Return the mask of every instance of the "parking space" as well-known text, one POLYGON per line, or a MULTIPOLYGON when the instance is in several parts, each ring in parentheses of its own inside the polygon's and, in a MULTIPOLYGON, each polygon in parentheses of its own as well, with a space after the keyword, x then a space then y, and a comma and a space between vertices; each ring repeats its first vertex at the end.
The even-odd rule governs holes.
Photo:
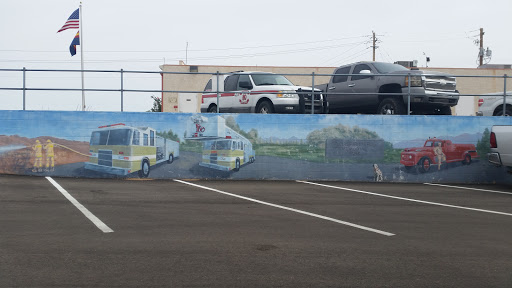
POLYGON ((491 185, 443 185, 337 182, 263 181, 124 180, 26 177, 2 175, 0 179, 0 277, 0 287, 59 287, 162 287, 415 287, 512 287, 512 187, 491 185), (93 218, 99 220, 112 231, 104 231, 93 218), (89 218, 80 205, 95 217, 89 218))

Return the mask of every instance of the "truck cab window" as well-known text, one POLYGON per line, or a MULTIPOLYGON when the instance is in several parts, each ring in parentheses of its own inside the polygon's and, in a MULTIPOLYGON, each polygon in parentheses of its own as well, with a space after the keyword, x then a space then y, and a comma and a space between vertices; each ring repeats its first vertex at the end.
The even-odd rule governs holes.
POLYGON ((224 86, 224 91, 236 91, 237 86, 239 77, 241 75, 231 75, 226 78, 224 86))
POLYGON ((360 80, 368 78, 372 77, 371 76, 363 74, 364 75, 355 75, 358 74, 362 71, 365 70, 373 71, 372 70, 369 65, 363 64, 358 64, 360 65, 356 65, 353 71, 351 80, 355 81, 356 80, 360 80))
POLYGON ((245 75, 245 74, 243 75, 238 75, 240 76, 238 82, 237 88, 236 90, 238 91, 243 90, 247 90, 250 88, 246 87, 241 87, 240 83, 242 82, 246 82, 246 84, 250 84, 252 87, 252 84, 249 75, 245 75))
POLYGON ((107 145, 129 145, 131 137, 132 137, 131 129, 116 129, 110 131, 110 135, 109 136, 107 145))
POLYGON ((204 89, 205 92, 212 91, 212 79, 210 79, 206 85, 204 89))
MULTIPOLYGON (((338 83, 345 82, 348 80, 348 75, 335 75, 333 78, 332 82, 334 83, 338 83)), ((344 67, 339 69, 336 71, 335 70, 335 74, 349 74, 350 70, 351 67, 349 65, 348 67, 344 67)))

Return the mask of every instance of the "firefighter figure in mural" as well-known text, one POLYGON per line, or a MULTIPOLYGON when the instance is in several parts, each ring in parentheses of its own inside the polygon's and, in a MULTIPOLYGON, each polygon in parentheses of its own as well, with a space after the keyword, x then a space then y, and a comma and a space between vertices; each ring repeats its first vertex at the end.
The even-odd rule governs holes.
POLYGON ((442 161, 445 161, 446 163, 446 157, 442 150, 441 143, 442 142, 438 142, 434 148, 434 152, 438 166, 438 172, 441 168, 442 161))
POLYGON ((49 139, 48 138, 47 143, 43 148, 45 149, 46 159, 46 167, 45 171, 47 172, 50 171, 54 171, 54 143, 49 139))
POLYGON ((32 170, 32 172, 42 172, 42 159, 43 155, 42 150, 42 145, 39 140, 36 140, 35 146, 34 144, 32 147, 32 148, 35 152, 35 157, 34 166, 32 170))

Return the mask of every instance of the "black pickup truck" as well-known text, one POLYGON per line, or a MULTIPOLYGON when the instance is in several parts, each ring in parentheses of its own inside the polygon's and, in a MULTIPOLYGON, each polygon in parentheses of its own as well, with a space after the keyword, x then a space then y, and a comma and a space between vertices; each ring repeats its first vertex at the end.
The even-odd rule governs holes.
POLYGON ((456 89, 456 82, 455 77, 437 72, 428 72, 417 70, 412 70, 397 64, 378 62, 358 62, 336 68, 328 84, 315 85, 315 88, 321 89, 329 105, 329 113, 345 113, 352 114, 356 113, 375 114, 407 114, 409 97, 410 94, 411 114, 424 115, 428 114, 451 115, 451 107, 457 105, 459 98, 459 93, 456 89))

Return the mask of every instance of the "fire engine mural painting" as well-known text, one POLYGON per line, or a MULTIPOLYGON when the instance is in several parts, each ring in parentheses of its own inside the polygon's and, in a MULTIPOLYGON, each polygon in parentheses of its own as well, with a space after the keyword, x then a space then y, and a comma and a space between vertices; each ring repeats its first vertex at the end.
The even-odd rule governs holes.
POLYGON ((158 136, 156 130, 149 127, 129 127, 122 123, 117 124, 101 126, 91 134, 90 147, 90 160, 86 163, 84 168, 86 169, 118 175, 125 175, 136 172, 142 178, 148 177, 150 172, 151 167, 166 160, 170 165, 179 155, 179 143, 175 141, 158 136))
POLYGON ((203 142, 202 153, 202 159, 199 165, 201 166, 224 171, 239 171, 241 166, 255 161, 255 153, 252 147, 252 143, 246 138, 227 126, 225 119, 220 116, 207 117, 195 115, 190 117, 187 123, 186 140, 199 141, 203 142))
POLYGON ((512 177, 503 168, 494 166, 487 161, 490 131, 492 125, 512 125, 511 117, 422 116, 285 114, 145 113, 35 111, 0 111, 0 173, 25 175, 100 178, 215 179, 337 180, 354 181, 465 183, 512 183, 512 177))

